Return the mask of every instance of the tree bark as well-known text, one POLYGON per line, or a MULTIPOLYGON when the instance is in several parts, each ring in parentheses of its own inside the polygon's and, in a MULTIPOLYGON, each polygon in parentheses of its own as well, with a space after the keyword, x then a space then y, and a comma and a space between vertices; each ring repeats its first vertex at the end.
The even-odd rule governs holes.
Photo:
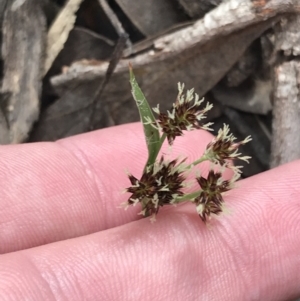
POLYGON ((300 16, 293 16, 281 22, 280 26, 276 28, 276 48, 279 63, 276 64, 273 74, 274 92, 273 125, 273 136, 271 148, 271 168, 300 158, 300 64, 299 60, 300 50, 300 34, 299 30, 300 22, 300 16))

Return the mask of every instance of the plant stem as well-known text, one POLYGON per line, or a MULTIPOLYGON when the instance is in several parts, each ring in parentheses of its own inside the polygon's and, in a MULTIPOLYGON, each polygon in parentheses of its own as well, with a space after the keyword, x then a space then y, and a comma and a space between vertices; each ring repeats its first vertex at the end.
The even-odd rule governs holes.
POLYGON ((167 136, 164 132, 160 138, 159 145, 159 146, 155 155, 155 161, 156 159, 158 154, 161 149, 162 146, 167 136))
POLYGON ((158 154, 167 136, 164 132, 160 138, 159 142, 158 142, 159 144, 155 154, 154 155, 154 161, 152 164, 152 161, 149 165, 149 158, 148 161, 144 169, 145 172, 147 166, 151 165, 155 162, 158 154))
POLYGON ((167 136, 167 134, 165 133, 163 133, 160 139, 160 148, 161 148, 167 136))
POLYGON ((189 165, 188 164, 188 168, 191 168, 207 160, 208 160, 207 156, 204 155, 201 157, 200 158, 189 165))
POLYGON ((193 199, 199 196, 202 191, 203 190, 199 190, 197 191, 192 193, 186 194, 180 197, 176 198, 176 201, 174 202, 175 204, 185 201, 193 199))

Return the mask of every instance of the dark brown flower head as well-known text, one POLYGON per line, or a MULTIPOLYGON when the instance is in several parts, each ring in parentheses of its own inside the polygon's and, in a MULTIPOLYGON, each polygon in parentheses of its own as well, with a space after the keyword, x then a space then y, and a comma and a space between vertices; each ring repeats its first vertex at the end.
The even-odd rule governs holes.
POLYGON ((213 202, 211 201, 206 203, 200 202, 197 205, 197 211, 201 219, 205 224, 211 216, 211 214, 219 215, 222 211, 222 207, 221 205, 217 205, 213 202))
POLYGON ((246 156, 241 156, 241 153, 238 152, 239 147, 244 144, 252 140, 250 136, 249 136, 242 141, 238 142, 233 142, 237 139, 228 131, 230 131, 229 126, 224 124, 223 129, 220 129, 217 136, 213 141, 209 143, 206 149, 205 155, 211 162, 218 163, 223 166, 227 163, 227 160, 239 159, 245 161, 249 163, 248 160, 252 157, 246 156))
POLYGON ((212 214, 219 214, 222 210, 222 204, 224 201, 222 195, 222 193, 226 192, 232 188, 232 181, 227 181, 222 179, 222 174, 219 172, 215 172, 214 170, 210 170, 209 174, 208 174, 207 178, 201 177, 196 178, 196 179, 202 190, 200 194, 195 200, 196 205, 197 207, 197 211, 201 219, 206 222, 207 218, 212 214))
POLYGON ((171 146, 176 136, 182 136, 184 131, 190 131, 196 129, 200 129, 211 130, 209 127, 212 123, 202 124, 199 122, 206 117, 206 113, 213 107, 208 102, 205 108, 199 109, 204 99, 199 99, 199 97, 196 93, 194 96, 194 89, 188 90, 185 96, 183 95, 184 85, 178 84, 179 93, 176 101, 173 105, 172 112, 168 111, 167 114, 160 112, 159 107, 153 109, 158 115, 158 123, 159 127, 167 136, 168 141, 171 146))
POLYGON ((126 205, 134 205, 138 203, 142 203, 142 210, 141 214, 145 216, 154 215, 158 212, 159 208, 167 204, 171 204, 179 196, 184 195, 181 190, 184 186, 184 182, 185 178, 184 174, 185 170, 184 160, 178 163, 177 160, 167 161, 162 157, 160 161, 147 168, 140 180, 139 180, 129 173, 129 179, 132 185, 132 186, 126 189, 126 191, 132 193, 126 205))

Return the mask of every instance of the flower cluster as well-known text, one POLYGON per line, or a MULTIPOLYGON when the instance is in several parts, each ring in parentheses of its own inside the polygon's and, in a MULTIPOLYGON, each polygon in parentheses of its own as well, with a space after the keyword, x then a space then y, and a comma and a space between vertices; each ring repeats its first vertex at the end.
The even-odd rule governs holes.
MULTIPOLYGON (((194 94, 194 89, 188 90, 185 97, 183 93, 184 89, 184 84, 178 83, 178 89, 179 91, 176 102, 173 104, 173 108, 171 112, 167 110, 167 113, 161 113, 159 109, 159 105, 153 109, 158 115, 158 123, 159 127, 167 136, 168 141, 171 146, 176 136, 182 136, 184 131, 190 131, 196 129, 200 129, 211 130, 210 127, 211 123, 204 124, 200 123, 202 119, 206 119, 206 113, 212 108, 212 104, 207 103, 204 108, 200 109, 201 104, 203 103, 204 99, 200 99, 198 94, 194 94)), ((154 124, 155 128, 158 125, 154 124)))
POLYGON ((233 134, 229 132, 230 130, 228 125, 224 124, 223 129, 220 129, 216 138, 212 139, 214 140, 208 144, 204 155, 211 161, 214 163, 218 163, 223 166, 228 163, 228 160, 240 159, 249 163, 249 159, 252 157, 246 156, 241 156, 241 153, 238 152, 239 147, 247 143, 253 139, 250 136, 246 137, 243 141, 235 142, 236 138, 233 134))
POLYGON ((201 191, 198 197, 196 197, 194 201, 197 207, 197 211, 201 219, 206 222, 207 218, 212 214, 219 214, 222 210, 222 206, 224 202, 223 198, 222 193, 229 191, 233 186, 234 181, 238 178, 234 177, 231 181, 221 179, 223 178, 221 172, 215 172, 214 170, 210 170, 207 179, 201 176, 196 178, 197 181, 201 188, 201 191))
POLYGON ((203 222, 207 222, 213 215, 218 215, 223 211, 224 203, 223 194, 232 189, 235 181, 240 177, 241 171, 239 166, 234 167, 232 161, 239 159, 248 162, 250 157, 241 155, 238 148, 250 141, 250 136, 237 143, 234 136, 230 133, 227 125, 220 129, 217 136, 207 146, 203 155, 187 166, 184 161, 174 160, 169 161, 162 157, 157 161, 157 157, 166 137, 171 146, 177 136, 182 136, 184 131, 203 129, 209 130, 211 123, 203 124, 202 120, 206 118, 206 114, 213 106, 208 103, 202 108, 203 99, 200 99, 193 89, 189 90, 184 95, 184 84, 178 84, 179 93, 171 111, 161 113, 158 106, 153 111, 158 114, 158 120, 155 119, 148 104, 136 82, 131 72, 131 83, 134 95, 143 123, 145 136, 148 149, 148 159, 140 180, 129 173, 131 185, 125 191, 132 194, 126 202, 126 206, 140 204, 142 208, 141 215, 155 217, 161 206, 190 201, 196 205, 196 210, 203 222), (191 193, 185 193, 183 189, 186 185, 186 173, 192 171, 196 166, 205 161, 210 161, 212 166, 207 177, 201 175, 195 177, 196 190, 191 193), (222 173, 227 168, 234 169, 234 176, 229 180, 222 179, 222 173))
POLYGON ((131 197, 127 200, 127 205, 134 205, 138 203, 142 204, 142 210, 141 214, 145 216, 154 215, 158 214, 159 207, 169 204, 172 204, 176 198, 183 195, 182 189, 184 185, 185 178, 184 173, 186 169, 184 162, 184 160, 178 163, 178 160, 166 161, 162 156, 160 161, 146 168, 140 180, 139 180, 129 173, 129 179, 132 185, 132 186, 126 189, 127 192, 132 193, 131 197))

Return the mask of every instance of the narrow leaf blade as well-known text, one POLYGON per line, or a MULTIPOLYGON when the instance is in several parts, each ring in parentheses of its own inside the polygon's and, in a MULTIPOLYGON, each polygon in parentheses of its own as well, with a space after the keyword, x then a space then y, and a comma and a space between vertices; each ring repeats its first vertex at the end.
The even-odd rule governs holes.
POLYGON ((130 74, 130 81, 132 90, 132 94, 136 103, 137 107, 139 111, 141 121, 143 125, 146 142, 148 150, 148 160, 146 166, 152 165, 155 161, 161 146, 160 138, 160 134, 158 130, 151 125, 151 123, 155 124, 156 121, 151 108, 138 84, 136 80, 131 66, 129 66, 130 74))

